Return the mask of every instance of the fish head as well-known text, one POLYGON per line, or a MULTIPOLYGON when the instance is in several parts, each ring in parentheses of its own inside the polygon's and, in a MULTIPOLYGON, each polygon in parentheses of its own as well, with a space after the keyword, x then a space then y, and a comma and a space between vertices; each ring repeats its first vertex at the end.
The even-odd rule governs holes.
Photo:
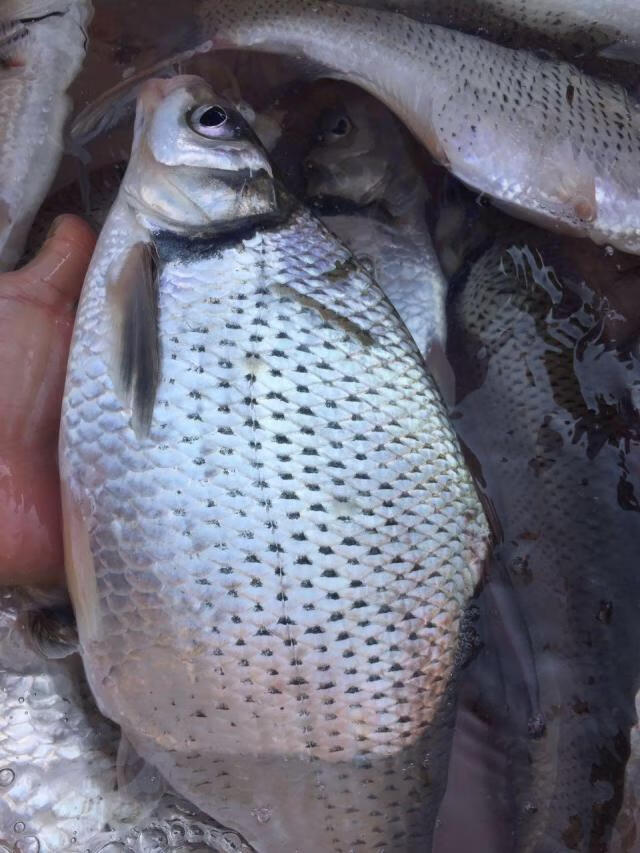
POLYGON ((331 106, 324 108, 317 119, 314 144, 306 157, 307 195, 312 198, 325 197, 339 198, 363 206, 383 198, 394 178, 394 170, 400 161, 394 153, 397 143, 396 119, 379 101, 364 93, 355 91, 346 93, 331 106))
POLYGON ((199 77, 181 76, 168 79, 151 79, 142 87, 138 100, 131 158, 122 186, 125 198, 143 224, 152 231, 167 230, 183 234, 193 234, 224 230, 225 225, 236 225, 244 220, 248 222, 276 212, 278 203, 271 165, 263 147, 241 114, 227 101, 218 95, 199 77))

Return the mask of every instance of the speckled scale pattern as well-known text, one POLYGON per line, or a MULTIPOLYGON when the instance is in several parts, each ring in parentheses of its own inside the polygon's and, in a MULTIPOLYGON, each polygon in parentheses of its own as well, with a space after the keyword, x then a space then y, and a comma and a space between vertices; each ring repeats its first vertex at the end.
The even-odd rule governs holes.
POLYGON ((83 653, 90 681, 104 713, 120 722, 138 750, 159 768, 181 793, 267 851, 287 840, 295 850, 311 831, 319 849, 346 850, 359 840, 370 849, 395 837, 400 849, 414 850, 429 836, 446 770, 446 725, 460 616, 476 584, 487 545, 487 527, 443 406, 408 333, 380 290, 331 234, 305 212, 206 257, 164 254, 161 237, 160 320, 163 372, 149 437, 138 441, 108 379, 109 333, 102 281, 108 258, 127 230, 118 210, 112 214, 88 278, 77 321, 64 405, 62 469, 89 527, 96 579, 95 620, 79 614, 83 653), (382 806, 370 814, 371 784, 382 806), (273 816, 260 825, 260 808, 273 816))
POLYGON ((337 76, 357 83, 380 99, 400 117, 438 160, 472 188, 489 195, 521 217, 580 234, 632 253, 640 252, 640 204, 637 191, 637 164, 640 153, 640 111, 622 86, 592 78, 565 62, 543 59, 525 50, 512 50, 477 37, 388 12, 312 0, 264 0, 258 3, 208 3, 203 1, 200 16, 203 36, 257 50, 274 49, 319 62, 337 76), (361 44, 375 44, 375 51, 363 51, 361 44))
POLYGON ((635 722, 634 696, 637 682, 637 604, 640 594, 634 543, 640 533, 638 515, 619 503, 621 482, 637 489, 637 446, 612 437, 594 454, 583 428, 595 424, 605 431, 611 426, 600 409, 620 389, 634 389, 640 380, 637 363, 617 359, 615 350, 604 347, 597 333, 607 306, 600 303, 585 283, 581 289, 545 265, 545 235, 532 229, 510 241, 506 237, 476 263, 452 308, 470 345, 465 361, 458 362, 459 371, 481 371, 484 379, 456 405, 458 433, 481 462, 488 491, 503 529, 503 541, 494 554, 507 568, 531 640, 545 733, 533 740, 523 728, 512 775, 518 811, 518 849, 523 851, 608 849, 613 824, 622 801, 622 784, 631 727, 635 722), (597 399, 596 409, 585 403, 597 399))

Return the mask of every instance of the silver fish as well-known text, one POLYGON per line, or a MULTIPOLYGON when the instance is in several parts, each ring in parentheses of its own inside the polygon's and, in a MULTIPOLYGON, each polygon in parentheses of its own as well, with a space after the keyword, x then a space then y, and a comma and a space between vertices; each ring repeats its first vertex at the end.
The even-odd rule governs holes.
POLYGON ((429 196, 424 178, 415 162, 415 153, 408 133, 388 109, 374 98, 354 87, 337 87, 335 104, 324 109, 318 119, 316 129, 316 143, 306 157, 308 197, 337 212, 322 214, 322 220, 348 247, 359 260, 367 259, 376 280, 396 309, 425 357, 436 341, 443 351, 446 345, 445 299, 447 286, 432 245, 425 214, 429 196), (344 203, 350 208, 348 213, 339 212, 344 203))
POLYGON ((494 557, 506 567, 533 652, 540 718, 532 728, 520 705, 515 707, 509 751, 517 811, 517 851, 607 851, 623 791, 623 778, 632 726, 636 723, 634 700, 640 671, 636 652, 640 638, 637 615, 640 593, 635 544, 640 534, 637 405, 640 365, 630 349, 606 338, 606 327, 620 314, 595 288, 599 278, 616 276, 625 256, 610 257, 587 244, 556 239, 533 230, 504 237, 472 269, 465 287, 451 308, 459 330, 450 339, 463 342, 449 350, 458 376, 466 384, 455 410, 458 433, 480 461, 488 493, 504 532, 494 557))
POLYGON ((122 747, 118 753, 119 730, 99 713, 87 685, 79 656, 63 644, 60 632, 60 596, 39 592, 36 597, 14 590, 0 591, 0 851, 14 853, 142 853, 186 853, 193 850, 221 853, 249 853, 250 849, 236 834, 225 829, 168 790, 157 774, 135 774, 136 762, 125 762, 122 747), (44 657, 42 648, 56 657, 44 657))
POLYGON ((63 405, 60 453, 68 576, 88 678, 102 712, 120 724, 131 743, 183 795, 262 851, 385 849, 416 851, 428 847, 445 773, 460 618, 477 582, 489 540, 486 521, 443 405, 412 340, 377 284, 322 225, 277 188, 267 156, 238 113, 195 77, 148 83, 140 97, 132 155, 119 197, 100 236, 79 306, 63 405))
POLYGON ((623 86, 589 77, 568 63, 542 59, 531 52, 511 50, 469 35, 415 21, 402 15, 311 0, 201 2, 200 13, 202 35, 214 49, 239 48, 284 53, 320 64, 327 74, 354 82, 384 102, 401 118, 440 163, 466 184, 490 197, 516 215, 635 253, 640 252, 640 202, 637 165, 640 154, 640 111, 623 86))
POLYGON ((66 92, 79 70, 84 59, 87 39, 86 29, 92 13, 90 0, 5 0, 0 9, 0 115, 2 122, 0 137, 0 167, 2 174, 0 193, 0 270, 12 269, 21 256, 31 223, 52 182, 63 152, 63 128, 72 105, 66 92))
POLYGON ((560 50, 571 59, 578 54, 606 56, 640 63, 640 12, 634 0, 612 0, 605 4, 592 0, 534 0, 412 0, 343 0, 347 4, 400 12, 440 25, 487 37, 494 41, 514 47, 530 47, 536 40, 539 45, 552 46, 555 52, 560 50))

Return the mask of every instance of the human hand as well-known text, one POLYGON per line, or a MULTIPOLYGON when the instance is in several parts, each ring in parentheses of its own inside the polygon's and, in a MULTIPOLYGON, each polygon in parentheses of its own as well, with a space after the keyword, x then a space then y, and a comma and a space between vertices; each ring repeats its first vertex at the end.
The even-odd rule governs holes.
POLYGON ((0 584, 62 584, 64 579, 57 446, 61 404, 70 341, 77 301, 95 242, 95 236, 87 224, 77 217, 69 215, 57 218, 38 256, 22 269, 0 275, 0 584))

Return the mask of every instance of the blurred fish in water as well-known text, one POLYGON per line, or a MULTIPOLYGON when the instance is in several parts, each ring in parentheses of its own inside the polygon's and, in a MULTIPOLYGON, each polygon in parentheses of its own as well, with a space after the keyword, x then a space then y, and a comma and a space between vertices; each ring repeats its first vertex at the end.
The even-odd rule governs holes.
POLYGON ((446 770, 460 619, 479 577, 488 544, 488 528, 443 405, 408 332, 374 281, 328 231, 275 184, 269 159, 237 112, 194 77, 150 82, 141 95, 132 155, 120 194, 101 234, 79 307, 66 387, 60 450, 68 573, 87 675, 102 710, 121 725, 137 752, 155 765, 177 790, 263 851, 306 849, 346 851, 355 845, 416 852, 428 847, 446 770))
POLYGON ((87 40, 86 27, 91 15, 90 0, 5 0, 0 9, 0 170, 2 177, 0 192, 0 270, 12 269, 20 258, 32 220, 53 179, 63 151, 63 127, 72 106, 66 92, 78 72, 84 59, 87 40))
MULTIPOLYGON (((637 164, 640 157, 640 109, 622 86, 587 76, 568 63, 546 60, 526 51, 514 51, 466 34, 416 21, 401 15, 313 0, 202 3, 200 7, 201 31, 215 49, 239 48, 284 53, 318 63, 328 75, 352 81, 379 98, 401 118, 439 162, 447 166, 460 180, 490 197, 516 215, 632 252, 640 253, 640 200, 637 164)), ((99 114, 105 103, 93 106, 99 114)))
POLYGON ((640 585, 635 544, 640 536, 637 396, 640 385, 640 366, 633 346, 619 330, 611 298, 598 292, 598 280, 618 282, 620 266, 632 266, 636 259, 610 255, 577 241, 561 240, 532 230, 504 237, 476 263, 452 307, 457 329, 450 326, 450 355, 461 390, 455 420, 459 434, 480 461, 487 490, 504 531, 494 556, 506 566, 525 623, 534 656, 542 726, 527 731, 526 715, 509 748, 518 817, 517 849, 524 851, 607 851, 613 824, 622 801, 624 769, 629 753, 630 730, 636 721, 634 703, 640 672, 638 664, 640 585))
POLYGON ((597 0, 534 0, 417 0, 339 0, 347 5, 361 5, 370 8, 398 11, 437 24, 484 36, 494 41, 514 47, 529 47, 542 37, 542 45, 552 46, 555 51, 561 50, 568 58, 585 55, 603 55, 638 63, 640 59, 640 10, 635 0, 610 0, 605 4, 597 0))
POLYGON ((374 276, 398 312, 425 358, 435 341, 444 350, 446 338, 445 299, 447 285, 436 258, 426 221, 426 207, 430 195, 419 168, 414 144, 407 131, 384 105, 361 90, 344 84, 333 84, 334 104, 324 106, 315 126, 315 144, 306 157, 307 195, 324 222, 348 247, 358 259, 370 265, 374 276))

